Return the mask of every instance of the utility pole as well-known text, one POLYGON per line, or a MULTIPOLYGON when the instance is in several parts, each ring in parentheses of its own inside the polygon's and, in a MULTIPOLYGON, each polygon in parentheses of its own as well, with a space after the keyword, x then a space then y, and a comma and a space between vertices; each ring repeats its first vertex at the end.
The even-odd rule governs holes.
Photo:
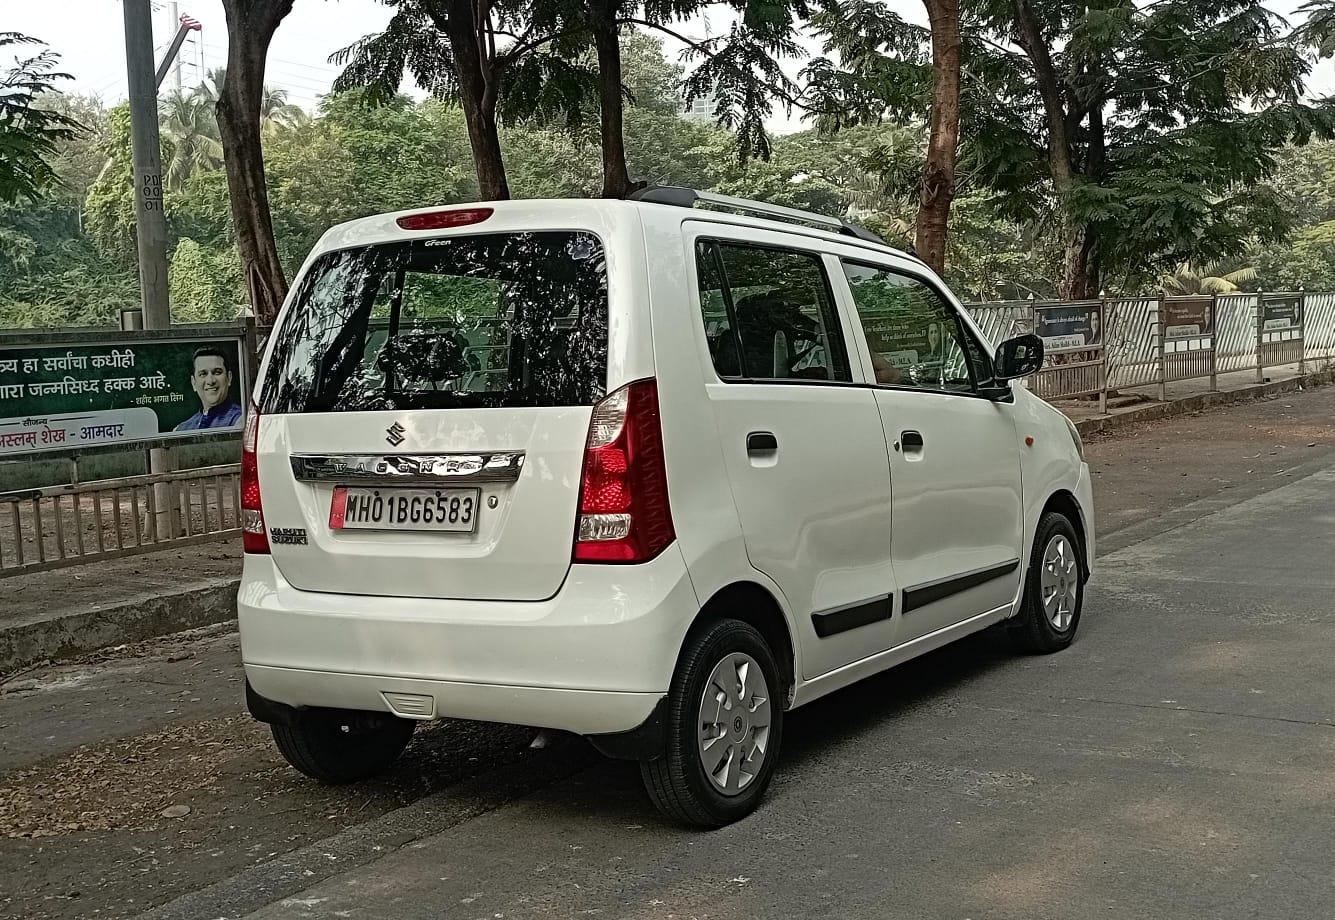
POLYGON ((162 329, 170 326, 168 294, 167 239, 163 197, 161 157, 150 4, 148 0, 123 0, 129 103, 131 115, 139 269, 144 325, 145 329, 162 329))
MULTIPOLYGON (((131 118, 136 210, 137 239, 143 325, 146 330, 170 328, 166 223, 164 211, 156 77, 153 58, 152 20, 149 0, 123 0, 129 102, 131 118)), ((176 496, 171 484, 163 482, 153 486, 155 513, 152 524, 157 541, 174 537, 172 505, 176 496)), ((174 459, 167 449, 158 448, 149 451, 149 472, 156 474, 172 471, 174 459)))

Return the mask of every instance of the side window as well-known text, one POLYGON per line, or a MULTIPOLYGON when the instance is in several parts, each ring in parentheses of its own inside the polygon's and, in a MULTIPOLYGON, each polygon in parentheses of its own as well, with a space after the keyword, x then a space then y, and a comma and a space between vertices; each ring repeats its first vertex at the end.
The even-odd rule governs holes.
POLYGON ((980 387, 994 385, 992 360, 975 337, 965 332, 964 339, 969 361, 972 367, 974 379, 980 387))
POLYGON ((788 250, 701 240, 696 251, 703 321, 716 371, 724 378, 851 381, 849 366, 820 257, 788 250))
POLYGON ((696 243, 697 271, 703 322, 711 356, 716 372, 723 378, 739 378, 743 376, 738 349, 738 342, 727 301, 716 244, 711 241, 701 240, 696 243))
POLYGON ((954 308, 930 287, 917 279, 885 269, 845 261, 844 269, 870 350, 877 383, 951 392, 973 392, 975 375, 981 353, 974 342, 963 335, 954 308))

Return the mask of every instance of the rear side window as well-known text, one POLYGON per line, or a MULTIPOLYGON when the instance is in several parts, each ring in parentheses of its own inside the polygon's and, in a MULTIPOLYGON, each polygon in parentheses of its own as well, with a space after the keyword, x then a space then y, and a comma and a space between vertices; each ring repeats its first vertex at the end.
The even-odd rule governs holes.
POLYGON ((306 275, 290 312, 273 342, 260 408, 267 413, 592 405, 605 393, 607 365, 607 280, 604 251, 597 237, 583 232, 531 232, 395 242, 333 252, 322 256, 306 275))
POLYGON ((702 240, 697 243, 696 255, 703 320, 716 373, 724 379, 790 379, 824 381, 850 381, 848 364, 823 265, 818 256, 796 251, 724 242, 702 240))

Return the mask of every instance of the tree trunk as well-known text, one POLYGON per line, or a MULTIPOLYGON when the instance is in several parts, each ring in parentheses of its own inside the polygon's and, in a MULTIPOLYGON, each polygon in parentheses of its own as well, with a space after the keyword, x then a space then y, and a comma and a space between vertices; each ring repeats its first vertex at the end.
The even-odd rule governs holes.
POLYGON ((920 203, 916 222, 915 249, 918 256, 939 274, 944 272, 950 208, 955 196, 955 176, 959 134, 961 62, 960 16, 958 0, 924 0, 929 15, 933 60, 933 82, 928 151, 921 182, 920 203))
MULTIPOLYGON (((1083 298, 1091 299, 1099 296, 1102 286, 1097 229, 1086 224, 1079 252, 1070 266, 1072 287, 1084 290, 1083 298)), ((1106 176, 1106 141, 1101 88, 1093 102, 1089 105, 1087 154, 1085 159, 1084 174, 1090 181, 1099 182, 1106 176)))
POLYGON ((1072 156, 1072 147, 1061 83, 1037 18, 1027 0, 1013 0, 1018 41, 1033 65, 1048 128, 1048 152, 1051 173, 1057 192, 1062 195, 1071 189, 1075 175, 1072 156))
POLYGON ((629 176, 624 143, 624 112, 622 63, 618 27, 615 18, 615 0, 589 0, 589 14, 598 62, 601 123, 601 140, 603 175, 602 198, 624 199, 635 187, 629 176))
POLYGON ((1098 297, 1099 291, 1098 271, 1095 256, 1096 237, 1084 223, 1068 219, 1066 226, 1063 279, 1059 292, 1062 299, 1075 300, 1092 299, 1098 297))
POLYGON ((275 30, 292 8, 293 0, 223 0, 229 36, 226 74, 217 103, 217 116, 224 157, 234 229, 252 307, 259 323, 272 325, 289 288, 277 252, 268 197, 261 139, 261 111, 267 52, 275 30))
POLYGON ((461 105, 465 117, 481 198, 485 200, 507 200, 510 194, 499 138, 496 110, 499 89, 489 11, 485 4, 476 4, 470 0, 448 0, 446 16, 431 15, 436 27, 446 34, 455 60, 461 105))
POLYGON ((1094 239, 1087 226, 1072 214, 1069 199, 1080 179, 1074 162, 1073 137, 1075 126, 1069 114, 1060 79, 1038 20, 1028 0, 1013 0, 1018 41, 1033 65, 1037 84, 1043 103, 1048 130, 1048 150, 1049 166, 1065 232, 1065 254, 1061 296, 1070 299, 1083 299, 1097 295, 1097 279, 1093 283, 1094 291, 1090 291, 1090 276, 1094 239))

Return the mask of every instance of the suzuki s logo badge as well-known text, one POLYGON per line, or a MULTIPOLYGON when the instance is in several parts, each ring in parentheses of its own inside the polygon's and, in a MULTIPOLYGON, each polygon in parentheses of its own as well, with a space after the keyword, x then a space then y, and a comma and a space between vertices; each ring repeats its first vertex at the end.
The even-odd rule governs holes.
POLYGON ((404 435, 406 430, 400 423, 396 422, 386 430, 387 434, 386 440, 392 447, 397 447, 403 443, 405 439, 404 435))

